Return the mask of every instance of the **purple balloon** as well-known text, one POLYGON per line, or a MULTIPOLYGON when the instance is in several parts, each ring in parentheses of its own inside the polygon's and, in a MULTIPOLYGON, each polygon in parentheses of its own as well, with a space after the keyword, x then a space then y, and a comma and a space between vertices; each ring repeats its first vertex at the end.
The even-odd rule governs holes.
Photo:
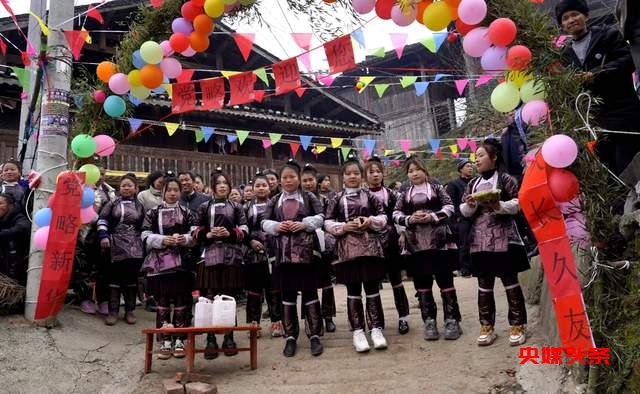
POLYGON ((506 61, 507 47, 501 47, 491 46, 482 54, 481 61, 481 65, 484 71, 490 74, 501 74, 507 68, 506 61))
POLYGON ((166 57, 168 57, 174 54, 174 51, 169 41, 167 40, 165 40, 161 42, 160 45, 163 51, 163 55, 166 57))
POLYGON ((187 20, 188 19, 182 18, 180 17, 173 20, 172 25, 172 31, 175 33, 182 33, 186 35, 188 35, 194 30, 193 27, 192 23, 187 20))
POLYGON ((484 53, 491 45, 491 44, 488 38, 488 28, 484 27, 477 27, 472 30, 464 36, 463 41, 463 49, 469 56, 474 57, 481 57, 484 53))

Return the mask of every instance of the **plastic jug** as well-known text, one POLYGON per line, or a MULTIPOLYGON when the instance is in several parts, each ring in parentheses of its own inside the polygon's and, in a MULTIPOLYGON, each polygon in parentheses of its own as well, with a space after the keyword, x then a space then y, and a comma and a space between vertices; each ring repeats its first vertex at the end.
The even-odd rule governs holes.
POLYGON ((194 327, 205 327, 210 326, 213 318, 213 303, 207 298, 203 297, 199 297, 198 301, 195 306, 195 310, 194 327))
POLYGON ((226 295, 216 295, 213 301, 212 326, 227 326, 231 327, 236 325, 236 302, 234 298, 226 295))

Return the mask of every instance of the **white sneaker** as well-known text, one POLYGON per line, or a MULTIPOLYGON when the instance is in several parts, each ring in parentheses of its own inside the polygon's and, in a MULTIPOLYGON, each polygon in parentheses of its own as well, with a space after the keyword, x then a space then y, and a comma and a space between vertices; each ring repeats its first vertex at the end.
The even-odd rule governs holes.
POLYGON ((171 358, 172 346, 172 341, 170 340, 164 340, 160 350, 160 351, 164 353, 157 354, 157 358, 161 360, 166 360, 170 358, 171 358))
POLYGON ((175 342, 173 352, 173 356, 176 358, 181 358, 185 357, 186 352, 185 351, 185 347, 184 342, 180 339, 176 339, 175 342))
POLYGON ((353 333, 353 344, 357 352, 366 352, 370 350, 370 346, 363 330, 361 329, 359 330, 355 330, 353 333))
POLYGON ((374 346, 374 348, 379 350, 382 349, 386 349, 387 347, 387 342, 384 336, 381 328, 373 328, 371 331, 371 338, 373 342, 374 346))
POLYGON ((524 344, 526 340, 526 331, 524 326, 522 325, 513 325, 515 326, 511 326, 510 332, 510 336, 509 341, 511 346, 518 346, 524 344))

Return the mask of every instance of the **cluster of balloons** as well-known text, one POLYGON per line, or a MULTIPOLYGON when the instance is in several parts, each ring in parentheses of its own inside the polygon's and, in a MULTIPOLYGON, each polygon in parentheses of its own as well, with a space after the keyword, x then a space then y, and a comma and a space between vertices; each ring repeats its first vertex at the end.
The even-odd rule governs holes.
POLYGON ((116 145, 114 140, 110 136, 104 135, 99 135, 93 136, 86 134, 79 134, 72 139, 71 148, 75 155, 81 158, 87 158, 92 156, 95 154, 101 157, 105 157, 111 155, 115 150, 116 145))
MULTIPOLYGON (((456 21, 456 25, 460 22, 463 28, 464 23, 460 21, 459 7, 464 0, 444 0, 440 1, 424 0, 418 1, 411 5, 403 8, 394 0, 352 0, 352 4, 355 11, 360 14, 365 14, 374 10, 379 18, 387 20, 392 20, 397 26, 407 26, 416 21, 433 31, 439 31, 446 28, 452 21, 456 21)), ((486 3, 485 5, 485 15, 486 13, 486 3)))
POLYGON ((578 151, 577 143, 570 137, 563 134, 556 134, 547 139, 543 144, 541 150, 542 158, 549 167, 547 174, 547 183, 552 195, 556 202, 563 203, 573 200, 580 193, 580 186, 578 180, 574 174, 566 168, 573 164, 577 157, 578 151))

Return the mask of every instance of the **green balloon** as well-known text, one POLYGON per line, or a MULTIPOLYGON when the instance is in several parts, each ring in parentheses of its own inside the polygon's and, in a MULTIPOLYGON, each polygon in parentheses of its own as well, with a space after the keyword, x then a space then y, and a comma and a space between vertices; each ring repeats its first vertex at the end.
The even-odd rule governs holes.
POLYGON ((71 149, 75 155, 81 158, 86 158, 91 156, 95 153, 96 149, 96 143, 93 137, 87 134, 80 134, 73 138, 71 145, 71 149))
POLYGON ((145 87, 143 86, 132 86, 131 90, 130 91, 131 95, 141 100, 143 100, 149 97, 151 91, 145 87))
POLYGON ((157 64, 161 62, 163 58, 163 51, 159 44, 153 41, 146 41, 141 45, 140 50, 140 56, 146 63, 151 64, 157 64))
POLYGON ((100 176, 100 171, 98 167, 93 164, 85 164, 79 168, 80 173, 81 172, 85 172, 85 184, 89 185, 94 184, 99 180, 100 176))
POLYGON ((516 84, 512 82, 502 82, 493 91, 491 95, 491 104, 497 111, 505 113, 512 111, 517 107, 520 102, 520 93, 516 84))
POLYGON ((523 102, 527 103, 534 100, 545 100, 546 96, 544 85, 542 81, 538 81, 530 80, 523 84, 520 90, 520 96, 523 102))

